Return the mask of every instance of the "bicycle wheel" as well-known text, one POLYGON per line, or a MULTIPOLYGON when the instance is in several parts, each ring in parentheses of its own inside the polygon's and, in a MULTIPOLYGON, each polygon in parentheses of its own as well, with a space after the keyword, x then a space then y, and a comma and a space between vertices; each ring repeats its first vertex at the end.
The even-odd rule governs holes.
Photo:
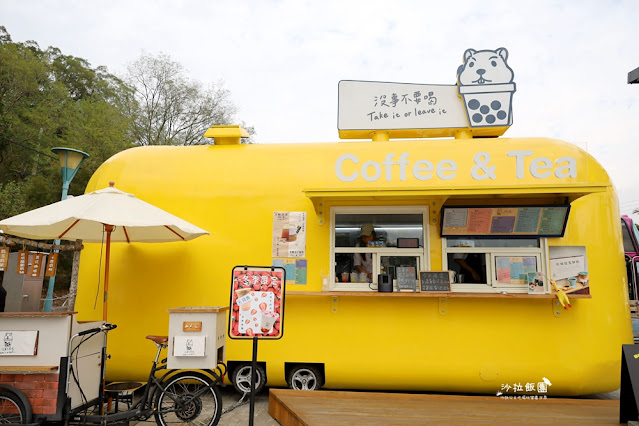
POLYGON ((210 426, 217 425, 220 419, 222 410, 222 400, 218 389, 210 378, 200 373, 186 371, 173 376, 166 380, 158 391, 155 403, 155 417, 158 424, 164 426, 177 423, 195 423, 199 425, 210 426))
POLYGON ((0 390, 0 424, 25 424, 31 422, 31 414, 24 405, 20 398, 12 392, 3 390, 0 390))

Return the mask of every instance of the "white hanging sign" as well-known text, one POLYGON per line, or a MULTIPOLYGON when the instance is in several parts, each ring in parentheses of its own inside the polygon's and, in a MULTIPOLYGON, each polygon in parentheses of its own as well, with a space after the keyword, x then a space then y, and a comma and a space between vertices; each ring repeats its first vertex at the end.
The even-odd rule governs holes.
POLYGON ((0 356, 33 356, 37 355, 38 340, 39 332, 36 330, 30 331, 0 330, 0 356))
POLYGON ((206 336, 175 336, 173 344, 173 356, 178 357, 202 357, 206 355, 206 336))

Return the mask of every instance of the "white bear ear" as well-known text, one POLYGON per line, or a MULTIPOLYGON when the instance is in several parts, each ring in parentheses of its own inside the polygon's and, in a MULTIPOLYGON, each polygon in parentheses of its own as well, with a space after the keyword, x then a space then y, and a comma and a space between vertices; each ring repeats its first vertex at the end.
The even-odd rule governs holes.
POLYGON ((464 53, 464 63, 466 63, 470 57, 476 53, 476 50, 472 49, 467 49, 464 53))
POLYGON ((496 52, 504 61, 505 62, 506 62, 508 57, 508 53, 507 49, 502 47, 497 49, 496 52))

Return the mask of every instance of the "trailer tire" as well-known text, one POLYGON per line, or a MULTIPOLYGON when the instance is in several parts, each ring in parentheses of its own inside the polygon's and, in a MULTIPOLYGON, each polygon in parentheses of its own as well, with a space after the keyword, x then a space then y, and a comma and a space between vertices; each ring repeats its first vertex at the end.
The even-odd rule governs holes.
MULTIPOLYGON (((252 363, 240 363, 233 371, 231 379, 234 387, 240 394, 250 393, 252 363)), ((266 373, 264 367, 257 363, 256 374, 255 394, 256 394, 262 391, 266 383, 266 373)))
POLYGON ((5 388, 6 389, 0 389, 0 423, 27 424, 32 422, 32 411, 29 403, 22 398, 16 393, 5 388))
POLYGON ((287 378, 287 383, 291 389, 300 390, 318 390, 324 385, 324 379, 319 369, 314 366, 304 365, 297 365, 291 369, 287 378))

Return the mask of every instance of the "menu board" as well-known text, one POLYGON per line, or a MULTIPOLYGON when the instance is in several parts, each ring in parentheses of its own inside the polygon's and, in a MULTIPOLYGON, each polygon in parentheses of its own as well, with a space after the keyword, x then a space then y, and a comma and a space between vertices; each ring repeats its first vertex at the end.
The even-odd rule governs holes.
POLYGON ((570 205, 556 205, 552 206, 476 206, 442 207, 441 236, 478 236, 521 237, 529 236, 542 237, 559 237, 563 236, 570 209, 570 205))
POLYGON ((451 271, 419 271, 420 288, 421 292, 451 292, 451 271))
POLYGON ((397 287, 398 291, 408 291, 416 292, 416 267, 396 267, 397 281, 397 287))
POLYGON ((498 284, 528 284, 528 274, 537 272, 537 260, 535 256, 495 256, 495 271, 498 284))

